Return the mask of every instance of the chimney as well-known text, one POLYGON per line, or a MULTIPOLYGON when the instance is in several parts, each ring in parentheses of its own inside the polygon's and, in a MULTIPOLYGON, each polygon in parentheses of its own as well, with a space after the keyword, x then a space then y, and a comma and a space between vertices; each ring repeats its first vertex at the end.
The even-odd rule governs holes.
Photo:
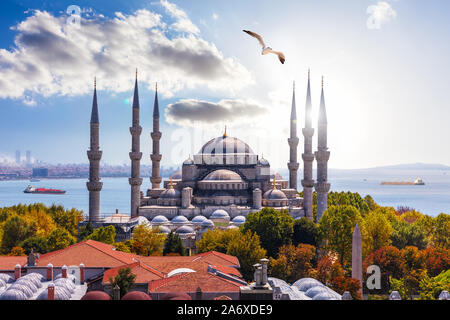
POLYGON ((55 300, 55 288, 53 283, 50 283, 48 286, 48 300, 55 300))
POLYGON ((53 266, 50 262, 47 266, 47 281, 49 281, 53 280, 53 266))
POLYGON ((80 282, 82 285, 85 281, 85 267, 83 263, 80 263, 80 267, 79 265, 80 271, 80 282))
POLYGON ((200 287, 197 287, 195 294, 195 300, 202 300, 202 291, 200 287))
POLYGON ((116 284, 114 288, 113 289, 113 300, 120 300, 120 287, 116 284))
POLYGON ((67 278, 67 273, 68 269, 66 265, 63 265, 61 269, 61 274, 62 278, 67 278))
POLYGON ((269 260, 265 258, 261 259, 260 260, 261 265, 262 267, 262 271, 261 269, 262 274, 261 283, 263 287, 268 281, 268 264, 269 260))
POLYGON ((19 279, 21 276, 21 268, 20 264, 17 264, 15 267, 14 272, 14 276, 15 280, 19 279))

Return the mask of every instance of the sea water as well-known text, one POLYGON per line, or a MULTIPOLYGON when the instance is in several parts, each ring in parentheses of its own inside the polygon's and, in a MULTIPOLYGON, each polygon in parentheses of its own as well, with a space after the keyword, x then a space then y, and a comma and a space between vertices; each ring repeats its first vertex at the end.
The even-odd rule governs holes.
MULTIPOLYGON (((344 191, 359 192, 362 196, 371 195, 378 204, 385 206, 408 206, 428 215, 435 216, 442 212, 450 214, 450 172, 443 172, 439 170, 427 170, 410 172, 406 169, 394 175, 391 171, 337 170, 330 169, 329 178, 331 185, 331 191, 344 191), (380 185, 381 181, 411 181, 418 176, 424 180, 425 185, 380 185)), ((75 208, 83 211, 87 215, 89 202, 86 184, 87 179, 43 179, 38 182, 31 182, 27 180, 15 181, 0 181, 0 207, 11 206, 19 203, 26 204, 40 202, 48 205, 57 204, 69 208, 75 208), (36 187, 43 187, 67 190, 65 195, 43 194, 26 194, 22 191, 30 184, 36 187)), ((130 213, 130 186, 126 177, 118 178, 102 178, 103 186, 101 193, 101 215, 108 215, 114 213, 117 209, 122 213, 130 213)), ((148 177, 144 177, 141 189, 144 193, 152 186, 148 177)), ((299 190, 301 190, 301 174, 299 174, 299 190)))

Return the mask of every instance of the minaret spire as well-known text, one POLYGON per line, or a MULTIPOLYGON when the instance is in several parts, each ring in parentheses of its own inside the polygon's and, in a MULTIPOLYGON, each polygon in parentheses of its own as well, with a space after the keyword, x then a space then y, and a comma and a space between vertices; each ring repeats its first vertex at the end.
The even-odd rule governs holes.
POLYGON ((327 210, 327 200, 328 192, 330 189, 330 185, 327 180, 328 161, 330 156, 327 145, 327 120, 325 103, 324 92, 324 82, 322 76, 322 85, 320 106, 318 120, 318 151, 315 152, 315 156, 317 161, 317 181, 315 185, 315 189, 317 193, 317 222, 319 222, 322 215, 325 210, 327 210))
POLYGON ((288 163, 289 175, 289 185, 291 189, 297 190, 297 173, 299 165, 297 161, 297 148, 299 141, 297 134, 297 118, 296 114, 295 91, 295 82, 293 82, 293 91, 291 111, 290 122, 290 137, 288 138, 288 142, 290 149, 290 158, 288 163))
POLYGON ((132 127, 130 127, 130 132, 132 136, 132 146, 131 151, 129 154, 131 161, 131 176, 129 179, 129 183, 131 187, 131 204, 130 213, 131 217, 135 217, 139 214, 138 210, 140 205, 140 187, 142 183, 142 179, 140 176, 140 161, 142 157, 142 152, 140 152, 140 136, 142 131, 142 127, 140 125, 140 111, 138 89, 137 72, 136 68, 136 75, 134 93, 132 111, 132 127))
POLYGON ((313 189, 314 185, 313 174, 313 167, 314 155, 312 152, 312 138, 314 134, 314 128, 312 128, 311 117, 311 111, 312 107, 311 100, 310 77, 310 71, 308 68, 308 78, 306 98, 305 111, 305 126, 302 130, 304 138, 304 153, 302 154, 303 164, 304 165, 303 176, 301 183, 303 187, 303 205, 305 216, 312 220, 313 218, 313 211, 312 207, 313 203, 313 189))
POLYGON ((152 185, 152 189, 160 189, 160 184, 162 180, 160 174, 160 163, 162 156, 160 153, 160 141, 162 134, 159 130, 159 108, 157 86, 157 82, 155 85, 155 96, 153 112, 153 131, 151 132, 152 144, 153 145, 152 152, 150 156, 152 163, 152 175, 150 179, 152 185))
POLYGON ((95 222, 100 220, 100 192, 102 188, 102 183, 100 180, 100 161, 102 154, 102 152, 99 147, 99 122, 96 87, 96 79, 94 79, 94 90, 90 126, 90 149, 86 152, 90 163, 89 168, 89 180, 86 184, 87 188, 89 191, 89 221, 95 222))

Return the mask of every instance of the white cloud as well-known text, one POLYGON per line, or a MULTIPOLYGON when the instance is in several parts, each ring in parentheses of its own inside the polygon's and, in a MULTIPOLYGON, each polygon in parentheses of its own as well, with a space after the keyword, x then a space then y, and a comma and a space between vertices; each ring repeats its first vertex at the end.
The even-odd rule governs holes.
MULTIPOLYGON (((116 12, 114 18, 103 18, 95 14, 91 19, 82 18, 80 29, 66 23, 67 15, 54 16, 46 11, 33 11, 30 16, 12 28, 16 33, 13 49, 0 49, 0 98, 21 98, 37 94, 42 96, 87 94, 92 91, 93 76, 97 76, 98 88, 115 93, 132 91, 135 67, 139 68, 139 81, 152 89, 157 80, 162 95, 169 96, 180 90, 206 87, 213 90, 222 90, 227 93, 239 90, 253 81, 249 71, 234 58, 225 57, 214 44, 203 39, 194 33, 171 33, 170 38, 165 34, 172 25, 167 26, 160 14, 143 9, 130 14, 116 12)), ((169 8, 171 14, 179 22, 187 17, 183 11, 166 1, 160 2, 169 8)), ((188 25, 184 23, 174 25, 181 31, 188 25)), ((34 100, 25 98, 26 103, 33 104, 34 100)))
POLYGON ((396 18, 397 14, 395 10, 391 7, 389 3, 383 1, 379 1, 376 5, 370 5, 367 9, 367 14, 371 15, 367 18, 367 29, 380 29, 382 25, 386 23, 395 18, 396 18))
POLYGON ((182 32, 186 32, 196 34, 200 32, 197 26, 190 20, 185 12, 179 8, 176 4, 170 3, 166 0, 161 0, 161 4, 170 15, 177 20, 171 27, 176 30, 182 32))
POLYGON ((219 16, 217 13, 213 13, 212 16, 212 17, 214 20, 218 20, 219 16))

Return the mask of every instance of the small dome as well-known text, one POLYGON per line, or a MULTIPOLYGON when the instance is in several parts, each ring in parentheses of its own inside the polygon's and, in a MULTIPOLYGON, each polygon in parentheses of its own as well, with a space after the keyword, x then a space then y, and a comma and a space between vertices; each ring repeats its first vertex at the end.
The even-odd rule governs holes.
POLYGON ((81 299, 82 300, 111 300, 111 297, 106 293, 102 291, 89 291, 91 292, 87 292, 81 299))
POLYGON ((27 296, 22 291, 14 289, 9 289, 0 294, 0 300, 27 300, 27 296))
POLYGON ((213 228, 214 226, 214 225, 213 221, 212 221, 208 219, 206 220, 204 220, 201 225, 204 228, 213 228))
POLYGON ((238 226, 234 225, 230 225, 226 228, 229 229, 238 229, 238 226))
POLYGON ((324 292, 329 292, 329 291, 325 286, 321 285, 316 285, 307 290, 305 293, 308 297, 312 298, 318 294, 324 292))
POLYGON ((312 300, 340 300, 340 297, 337 296, 331 292, 323 292, 319 293, 312 298, 312 300))
POLYGON ((285 194, 280 190, 276 189, 271 189, 267 191, 263 194, 264 199, 271 200, 286 200, 287 198, 285 194))
POLYGON ((242 180, 239 174, 233 171, 224 169, 220 169, 212 172, 207 175, 203 180, 208 181, 226 181, 233 180, 242 181, 242 180))
POLYGON ((175 233, 180 234, 186 234, 195 233, 195 232, 191 227, 187 226, 182 226, 176 230, 175 233))
POLYGON ((171 221, 172 224, 184 224, 189 222, 187 218, 185 216, 181 215, 178 215, 174 217, 171 221))
MULTIPOLYGON (((54 288, 54 300, 70 300, 71 294, 71 293, 67 291, 68 290, 62 287, 56 286, 54 288)), ((36 299, 39 300, 48 300, 48 289, 44 290, 43 290, 36 299)))
POLYGON ((240 225, 246 222, 246 220, 245 216, 239 215, 235 217, 232 220, 233 223, 237 225, 240 225))
POLYGON ((160 198, 166 199, 171 198, 180 198, 181 194, 178 190, 172 187, 166 190, 161 193, 160 198))
POLYGON ((182 273, 187 273, 196 272, 196 271, 189 268, 179 268, 175 269, 169 272, 167 275, 169 277, 182 273))
POLYGON ((301 291, 306 292, 307 290, 311 288, 319 285, 323 286, 323 284, 317 280, 312 278, 303 278, 298 280, 292 285, 295 286, 301 291))
POLYGON ((270 179, 273 179, 275 176, 276 180, 283 180, 283 178, 280 174, 276 172, 272 172, 270 175, 270 179))
POLYGON ((188 294, 181 292, 168 292, 161 297, 161 300, 176 300, 174 299, 181 300, 192 300, 192 299, 188 294))
POLYGON ((14 278, 11 276, 7 274, 0 273, 0 279, 4 280, 7 284, 8 283, 14 282, 14 278))
POLYGON ((192 223, 197 225, 201 225, 203 221, 207 220, 208 219, 204 216, 202 215, 198 215, 194 217, 191 221, 192 223))
POLYGON ((121 300, 152 300, 150 296, 147 294, 141 291, 133 291, 126 293, 122 298, 121 300))
POLYGON ((160 233, 169 234, 171 231, 168 227, 164 226, 158 226, 159 232, 160 233))
POLYGON ((258 164, 262 166, 270 166, 270 165, 268 161, 269 160, 267 160, 262 157, 258 160, 258 164))
POLYGON ((32 290, 35 289, 27 286, 28 285, 17 283, 15 283, 8 288, 9 289, 14 289, 23 292, 27 297, 28 298, 32 297, 35 292, 35 291, 32 290))
POLYGON ((158 215, 154 217, 151 222, 153 223, 151 224, 161 224, 168 223, 169 221, 165 216, 161 215, 158 215))
POLYGON ((3 279, 0 279, 0 288, 6 287, 7 284, 6 283, 3 279))
POLYGON ((214 211, 210 217, 210 219, 223 219, 230 218, 229 214, 224 210, 222 209, 218 209, 214 211))
POLYGON ((31 290, 33 294, 38 291, 38 289, 39 287, 35 284, 34 283, 31 279, 21 278, 15 282, 13 286, 16 285, 23 285, 27 287, 31 290))
POLYGON ((184 161, 183 164, 184 165, 193 165, 195 164, 193 159, 190 157, 184 161))

